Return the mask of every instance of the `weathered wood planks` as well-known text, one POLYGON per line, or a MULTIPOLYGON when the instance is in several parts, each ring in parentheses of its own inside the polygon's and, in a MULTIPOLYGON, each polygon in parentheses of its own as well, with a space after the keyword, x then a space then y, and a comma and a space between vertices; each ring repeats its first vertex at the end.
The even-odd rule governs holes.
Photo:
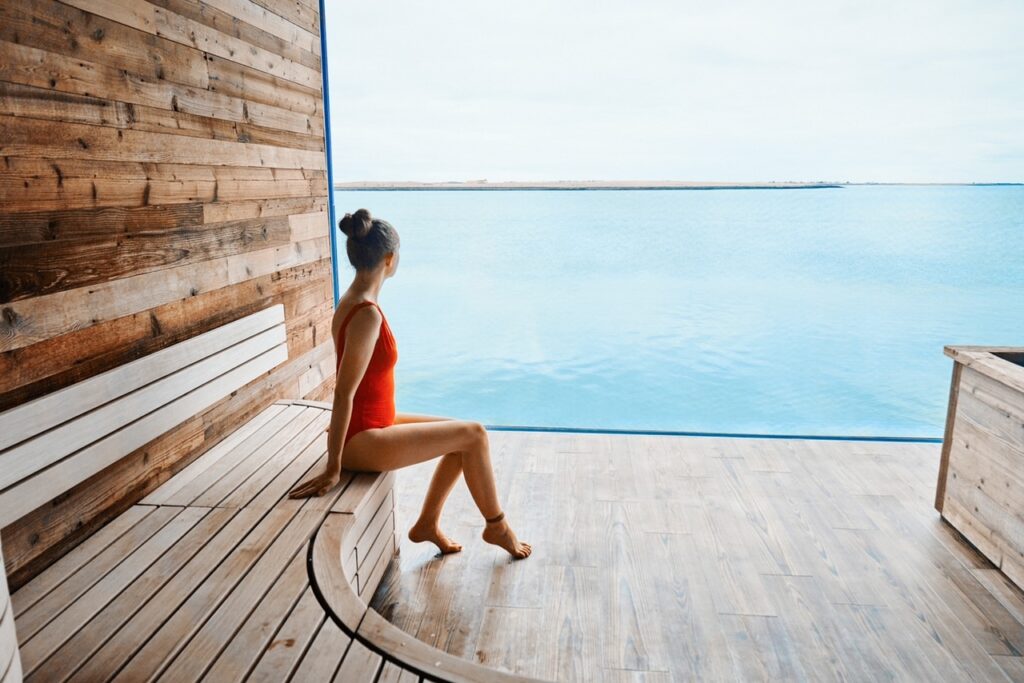
MULTIPOLYGON (((0 577, 0 680, 5 682, 9 680, 13 683, 20 678, 21 663, 15 626, 15 609, 11 602, 6 577, 0 577)), ((0 567, 3 563, 3 557, 2 546, 0 546, 0 567)))
MULTIPOLYGON (((525 562, 511 562, 478 539, 482 524, 469 492, 460 484, 448 499, 441 526, 465 547, 461 553, 439 557, 435 548, 402 539, 400 562, 392 563, 370 606, 407 635, 473 662, 558 681, 661 680, 844 680, 1018 680, 1024 643, 1024 594, 931 509, 940 454, 937 444, 702 438, 625 435, 492 432, 491 451, 506 512, 520 537, 532 543, 535 553, 525 562)), ((402 531, 416 518, 434 464, 427 463, 398 471, 395 496, 402 531)))
MULTIPOLYGON (((377 531, 388 540, 377 559, 366 559, 377 567, 387 566, 394 549, 392 475, 374 475, 373 485, 357 487, 359 497, 348 496, 353 512, 330 511, 340 494, 355 485, 348 475, 323 499, 291 500, 286 492, 323 463, 326 446, 322 437, 329 411, 315 403, 285 401, 268 407, 148 497, 122 514, 15 594, 9 613, 22 626, 21 656, 28 681, 110 680, 233 681, 326 680, 373 681, 386 665, 377 645, 342 631, 317 596, 338 589, 356 601, 360 616, 365 609, 348 577, 339 573, 337 584, 316 586, 309 581, 310 541, 323 524, 335 531, 362 529, 363 538, 377 531), (226 491, 245 492, 241 498, 221 495, 226 491)), ((434 669, 457 673, 450 680, 518 680, 456 661, 425 646, 416 650, 429 658, 433 651, 443 660, 434 669)), ((321 561, 340 572, 340 535, 328 533, 317 545, 321 561)), ((386 680, 413 682, 421 679, 392 660, 386 680)), ((398 642, 396 653, 407 654, 409 645, 398 642)), ((382 570, 364 588, 373 590, 382 570)))
POLYGON ((1024 588, 1024 367, 1010 359, 1020 358, 1021 349, 996 349, 948 347, 946 353, 954 359, 953 377, 942 457, 936 493, 936 509, 1018 586, 1024 588))
POLYGON ((0 472, 0 525, 10 523, 158 437, 287 360, 283 306, 277 305, 31 402, 0 413, 0 472))
POLYGON ((170 430, 4 527, 6 568, 13 585, 20 585, 279 397, 327 396, 332 376, 329 324, 332 305, 318 4, 235 0, 159 0, 122 3, 105 0, 0 0, 0 412, 26 403, 277 304, 284 305, 288 360, 251 377, 232 397, 201 408, 170 430))

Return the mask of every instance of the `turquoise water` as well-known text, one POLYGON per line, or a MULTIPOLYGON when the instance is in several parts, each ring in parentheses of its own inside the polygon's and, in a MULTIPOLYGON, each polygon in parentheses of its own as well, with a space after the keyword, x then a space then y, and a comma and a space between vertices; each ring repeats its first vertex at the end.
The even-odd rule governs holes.
MULTIPOLYGON (((824 435, 941 436, 951 365, 941 350, 944 344, 1024 345, 1024 187, 868 187, 808 190, 624 191, 337 191, 338 214, 364 206, 394 224, 403 239, 399 271, 383 288, 380 302, 398 339, 397 410, 446 415, 498 425, 824 435)), ((343 254, 342 287, 346 287, 353 272, 343 254)))

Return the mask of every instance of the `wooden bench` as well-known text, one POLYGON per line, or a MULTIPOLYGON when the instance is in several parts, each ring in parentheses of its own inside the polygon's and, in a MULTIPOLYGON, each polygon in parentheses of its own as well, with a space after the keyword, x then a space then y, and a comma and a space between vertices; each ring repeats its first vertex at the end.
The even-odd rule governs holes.
MULTIPOLYGON (((366 606, 398 548, 392 474, 344 473, 337 487, 324 497, 292 501, 286 493, 325 462, 330 404, 294 400, 273 403, 10 596, 8 607, 5 582, 0 582, 0 682, 25 680, 308 681, 525 681, 449 656, 400 632, 366 606)), ((286 357, 280 307, 274 307, 0 415, 2 478, 0 509, 6 522, 65 490, 229 393, 286 357)))

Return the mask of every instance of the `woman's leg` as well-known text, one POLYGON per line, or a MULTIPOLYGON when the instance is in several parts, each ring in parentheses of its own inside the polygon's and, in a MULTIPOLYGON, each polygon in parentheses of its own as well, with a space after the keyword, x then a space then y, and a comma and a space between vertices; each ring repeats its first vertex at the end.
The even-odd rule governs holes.
MULTIPOLYGON (((501 512, 490 456, 486 429, 478 422, 459 420, 444 420, 398 424, 359 432, 345 445, 342 457, 342 466, 351 470, 376 471, 389 471, 426 461, 443 454, 461 453, 462 471, 473 499, 486 521, 496 518, 501 512)), ((519 542, 505 520, 501 519, 487 524, 484 533, 484 539, 505 548, 515 557, 527 557, 530 553, 530 545, 519 542)), ((451 489, 447 482, 458 478, 451 475, 455 467, 445 467, 438 487, 451 489)))
POLYGON ((437 545, 443 554, 458 552, 462 549, 461 545, 447 537, 440 529, 440 518, 444 503, 462 474, 462 452, 454 451, 442 456, 435 470, 426 493, 419 518, 409 532, 409 539, 415 542, 429 541, 437 545))
MULTIPOLYGON (((424 500, 419 518, 409 532, 409 538, 415 542, 429 541, 437 545, 443 554, 461 551, 462 546, 448 538, 440 529, 440 518, 444 503, 462 474, 462 461, 461 452, 454 451, 442 456, 429 484, 424 500)), ((409 413, 397 413, 393 424, 403 424, 454 420, 453 418, 409 413)))

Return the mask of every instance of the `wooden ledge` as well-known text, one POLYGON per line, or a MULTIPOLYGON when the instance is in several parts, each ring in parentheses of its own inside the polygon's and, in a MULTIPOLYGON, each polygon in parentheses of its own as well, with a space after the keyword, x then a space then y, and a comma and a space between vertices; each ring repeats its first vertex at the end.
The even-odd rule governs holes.
POLYGON ((455 656, 428 645, 394 626, 366 604, 352 584, 353 578, 342 559, 343 549, 353 544, 348 535, 358 532, 354 514, 330 513, 310 542, 307 566, 311 585, 316 596, 327 613, 347 635, 395 665, 429 679, 451 683, 497 682, 502 683, 539 683, 538 680, 483 666, 455 656))
POLYGON ((943 352, 955 361, 1005 385, 1012 387, 1018 391, 1024 392, 1024 366, 1000 356, 1007 355, 1024 357, 1024 347, 947 346, 943 352))

